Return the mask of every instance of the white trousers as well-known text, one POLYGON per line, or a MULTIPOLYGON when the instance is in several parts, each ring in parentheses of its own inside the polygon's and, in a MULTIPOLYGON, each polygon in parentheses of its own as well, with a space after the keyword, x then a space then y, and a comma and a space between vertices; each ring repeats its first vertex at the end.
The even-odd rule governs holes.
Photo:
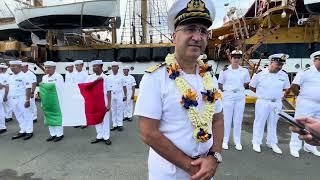
POLYGON ((3 100, 3 95, 5 94, 1 93, 0 94, 0 130, 5 129, 6 129, 5 120, 4 103, 3 100))
POLYGON ((63 135, 63 127, 61 126, 48 126, 49 130, 50 136, 54 136, 59 137, 63 135))
POLYGON ((35 98, 31 98, 30 101, 31 99, 30 104, 31 102, 30 106, 32 113, 32 118, 33 120, 37 119, 37 108, 35 100, 35 98))
POLYGON ((277 125, 279 117, 276 113, 282 109, 282 102, 280 99, 275 102, 271 102, 270 100, 257 99, 255 106, 255 118, 253 126, 253 135, 252 144, 257 144, 261 145, 264 133, 265 125, 267 121, 267 141, 266 143, 270 145, 276 144, 278 143, 277 132, 277 125))
POLYGON ((10 97, 9 99, 10 105, 8 106, 12 107, 13 112, 19 124, 20 129, 19 133, 32 133, 33 131, 33 122, 31 109, 30 107, 26 108, 24 107, 25 101, 25 96, 19 96, 17 97, 10 97))
POLYGON ((234 144, 241 144, 241 131, 242 127, 243 115, 245 107, 245 97, 241 98, 228 100, 230 99, 227 99, 223 100, 224 120, 224 135, 223 142, 228 144, 229 140, 232 123, 233 121, 233 138, 234 144))
MULTIPOLYGON (((303 98, 298 96, 296 106, 295 114, 295 118, 303 116, 307 117, 311 117, 320 118, 320 103, 307 99, 303 98)), ((291 139, 289 145, 291 150, 299 151, 302 147, 302 141, 297 137, 300 136, 296 133, 292 133, 291 135, 291 139)), ((304 147, 311 149, 316 148, 316 147, 306 143, 304 143, 304 147)))
POLYGON ((122 126, 123 126, 123 113, 124 109, 123 104, 124 104, 123 100, 123 96, 120 94, 112 94, 111 103, 111 107, 112 117, 113 127, 122 126))
POLYGON ((124 103, 125 108, 124 109, 124 117, 127 118, 132 118, 133 114, 133 100, 131 99, 132 93, 132 91, 127 91, 127 99, 124 103))
POLYGON ((12 114, 13 112, 12 113, 13 110, 11 106, 12 103, 9 102, 11 101, 10 98, 8 98, 7 102, 3 102, 4 108, 5 118, 12 118, 12 114))
POLYGON ((102 139, 106 140, 110 138, 110 116, 109 112, 105 112, 107 113, 105 115, 102 123, 95 125, 96 130, 97 134, 96 139, 102 139))

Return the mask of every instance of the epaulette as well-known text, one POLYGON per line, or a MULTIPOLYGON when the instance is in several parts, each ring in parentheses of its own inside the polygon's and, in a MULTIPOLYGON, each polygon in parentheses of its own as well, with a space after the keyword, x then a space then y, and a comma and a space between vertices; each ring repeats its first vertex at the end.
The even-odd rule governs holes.
POLYGON ((222 70, 225 71, 227 70, 229 65, 225 65, 222 70))
POLYGON ((166 63, 164 62, 161 63, 150 67, 145 70, 146 73, 152 73, 159 69, 160 68, 166 65, 166 63))
POLYGON ((260 69, 257 71, 256 70, 256 74, 258 74, 263 71, 260 69))

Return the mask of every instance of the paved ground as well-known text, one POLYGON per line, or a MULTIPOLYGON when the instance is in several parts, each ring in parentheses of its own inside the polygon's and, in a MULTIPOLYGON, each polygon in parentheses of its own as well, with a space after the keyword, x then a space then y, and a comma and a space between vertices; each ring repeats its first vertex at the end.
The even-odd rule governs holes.
MULTIPOLYGON (((25 180, 34 179, 49 180, 53 179, 62 180, 80 180, 84 179, 97 180, 103 179, 118 180, 140 180, 147 179, 146 159, 147 157, 147 148, 140 140, 138 134, 137 121, 125 122, 125 131, 112 133, 112 145, 98 144, 92 145, 88 142, 95 137, 95 129, 91 127, 83 130, 71 128, 65 128, 65 139, 57 143, 49 143, 45 141, 48 135, 48 130, 43 126, 42 119, 35 126, 35 137, 28 141, 18 140, 12 141, 11 138, 18 129, 16 121, 8 123, 8 132, 0 137, 0 180, 25 180)), ((318 172, 320 165, 320 159, 304 152, 301 152, 301 159, 295 159, 289 155, 288 143, 290 135, 286 124, 280 123, 279 133, 280 141, 280 146, 284 152, 284 156, 276 155, 268 148, 262 147, 263 152, 259 154, 254 152, 251 147, 253 108, 249 105, 246 110, 243 134, 243 141, 244 149, 241 153, 237 151, 231 146, 230 150, 224 152, 224 162, 219 169, 215 179, 233 180, 319 180, 319 176, 318 172)), ((38 116, 41 117, 41 111, 38 116)))

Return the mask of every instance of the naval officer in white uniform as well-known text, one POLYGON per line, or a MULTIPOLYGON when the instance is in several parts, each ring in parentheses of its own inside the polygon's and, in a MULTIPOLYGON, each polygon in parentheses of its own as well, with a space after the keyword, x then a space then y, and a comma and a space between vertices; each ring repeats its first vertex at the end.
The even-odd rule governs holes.
POLYGON ((244 68, 239 65, 243 55, 242 51, 238 50, 231 51, 231 64, 225 70, 220 73, 218 81, 219 83, 219 89, 223 92, 223 96, 224 118, 224 135, 223 146, 222 144, 223 149, 228 149, 228 145, 232 123, 233 121, 233 139, 236 149, 240 151, 242 150, 241 139, 241 131, 242 127, 243 115, 245 107, 245 87, 248 87, 250 80, 250 75, 248 69, 244 68))
POLYGON ((204 52, 207 45, 207 40, 209 35, 208 28, 212 25, 215 14, 215 8, 212 0, 176 0, 173 4, 169 11, 168 20, 169 29, 173 32, 173 41, 175 45, 175 54, 169 54, 166 59, 166 63, 163 63, 148 70, 149 73, 145 74, 140 84, 139 94, 134 113, 139 118, 140 136, 145 143, 150 146, 148 162, 149 180, 175 180, 198 179, 211 179, 215 174, 218 164, 223 161, 221 156, 223 135, 223 117, 221 101, 216 99, 214 88, 218 88, 218 84, 212 84, 217 79, 211 76, 211 71, 209 66, 203 64, 198 58, 204 52), (205 111, 208 116, 195 120, 194 118, 205 111), (210 108, 204 108, 205 104, 210 105, 210 108), (207 122, 201 126, 200 122, 207 122), (212 110, 209 114, 208 110, 212 110))
POLYGON ((66 70, 65 79, 65 83, 76 83, 75 76, 74 68, 74 64, 69 62, 69 63, 66 64, 66 70))
POLYGON ((5 66, 5 65, 0 64, 0 134, 2 134, 6 132, 7 131, 6 127, 4 105, 4 101, 7 101, 8 99, 8 89, 9 91, 8 85, 8 81, 6 76, 5 75, 5 70, 4 72, 5 66))
MULTIPOLYGON (((309 68, 304 71, 298 73, 294 79, 292 83, 291 88, 294 94, 298 96, 296 103, 295 118, 302 117, 312 117, 316 119, 320 119, 320 51, 315 51, 310 57, 314 64, 309 68)), ((292 133, 290 143, 290 154, 295 157, 299 158, 299 151, 302 147, 302 141, 298 137, 298 133, 292 133)), ((317 156, 320 156, 320 153, 315 146, 305 143, 304 146, 304 151, 309 152, 317 156)))
POLYGON ((94 144, 103 141, 108 145, 111 145, 110 134, 110 117, 111 93, 109 90, 110 86, 108 82, 107 81, 107 77, 103 72, 103 61, 101 60, 94 60, 91 62, 94 74, 93 74, 88 77, 88 82, 92 82, 95 81, 99 79, 103 79, 104 83, 104 88, 105 102, 107 109, 107 111, 105 115, 102 123, 95 125, 96 130, 97 134, 96 139, 92 140, 90 144, 94 144))
MULTIPOLYGON (((56 67, 56 63, 52 61, 47 61, 44 63, 45 69, 46 76, 45 74, 42 78, 42 83, 48 83, 63 84, 64 82, 62 75, 56 72, 55 73, 56 67)), ((50 135, 50 137, 45 140, 48 141, 52 141, 57 142, 63 139, 64 138, 63 131, 63 127, 61 126, 48 126, 50 135)), ((41 97, 41 94, 40 95, 41 97)))
POLYGON ((283 92, 289 88, 290 84, 288 76, 283 70, 282 72, 282 67, 286 60, 289 56, 285 54, 275 54, 268 57, 270 61, 269 67, 254 75, 250 83, 250 89, 256 93, 257 99, 255 106, 255 118, 253 126, 253 137, 252 142, 253 146, 253 150, 257 152, 262 152, 260 147, 263 138, 265 125, 267 121, 267 146, 271 148, 274 152, 278 154, 282 154, 282 151, 277 144, 278 143, 277 132, 277 125, 279 117, 276 113, 282 110, 282 99, 284 94, 283 92))
POLYGON ((127 90, 125 82, 124 77, 121 73, 118 72, 119 68, 119 66, 118 62, 113 61, 111 65, 112 70, 112 74, 108 75, 108 82, 110 83, 110 87, 109 91, 111 92, 111 108, 112 118, 113 128, 110 130, 112 131, 116 130, 121 131, 123 130, 123 121, 124 103, 127 99, 127 90))
POLYGON ((126 65, 123 69, 124 77, 127 90, 127 99, 124 103, 124 121, 132 121, 133 111, 133 102, 135 93, 135 89, 136 83, 135 79, 130 73, 129 75, 130 68, 127 66, 126 65))
POLYGON ((31 91, 31 103, 30 107, 32 112, 32 116, 33 122, 37 122, 37 107, 35 101, 35 97, 34 95, 37 84, 37 79, 35 74, 29 70, 29 68, 28 63, 24 62, 22 64, 22 72, 26 75, 30 82, 32 86, 31 91))
MULTIPOLYGON (((4 103, 5 119, 6 122, 12 121, 12 107, 10 107, 10 101, 9 99, 5 102, 4 103)), ((7 80, 7 83, 9 79, 12 74, 13 73, 9 73, 8 68, 8 67, 5 63, 1 63, 0 65, 2 65, 2 70, 4 74, 2 75, 6 76, 3 78, 7 80)))
POLYGON ((31 94, 31 90, 32 86, 29 80, 21 70, 21 66, 22 62, 20 60, 16 60, 14 61, 10 61, 10 68, 13 73, 13 75, 9 78, 8 82, 9 88, 9 94, 8 96, 10 100, 10 107, 12 107, 13 111, 18 122, 20 127, 20 130, 18 134, 12 137, 12 139, 16 139, 24 137, 24 141, 30 139, 33 135, 33 127, 32 112, 30 106, 31 94))

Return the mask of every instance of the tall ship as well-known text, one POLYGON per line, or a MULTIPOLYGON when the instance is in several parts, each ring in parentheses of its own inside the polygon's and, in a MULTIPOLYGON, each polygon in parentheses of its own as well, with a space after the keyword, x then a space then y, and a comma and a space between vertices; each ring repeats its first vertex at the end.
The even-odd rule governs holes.
MULTIPOLYGON (((125 1, 115 0, 18 0, 7 1, 1 1, 0 36, 0 56, 4 62, 17 58, 30 62, 33 72, 40 76, 44 73, 42 67, 43 61, 52 60, 58 63, 57 70, 60 74, 65 74, 65 64, 81 58, 86 62, 87 72, 92 73, 88 62, 94 59, 102 59, 105 63, 105 73, 109 73, 111 61, 119 61, 122 66, 126 65, 131 68, 131 72, 139 82, 146 68, 163 61, 166 55, 173 50, 170 33, 167 27, 167 12, 168 6, 172 1, 129 0, 125 1)), ((290 57, 284 68, 289 73, 291 78, 299 71, 309 67, 312 63, 308 56, 313 52, 320 49, 319 45, 320 37, 320 16, 316 13, 318 1, 310 0, 255 0, 245 9, 238 9, 237 5, 240 1, 233 4, 226 0, 223 5, 226 12, 223 25, 211 29, 206 54, 217 75, 229 61, 230 52, 236 48, 246 53, 242 65, 249 67, 252 74, 267 65, 267 56, 276 53, 288 53, 290 57)))

